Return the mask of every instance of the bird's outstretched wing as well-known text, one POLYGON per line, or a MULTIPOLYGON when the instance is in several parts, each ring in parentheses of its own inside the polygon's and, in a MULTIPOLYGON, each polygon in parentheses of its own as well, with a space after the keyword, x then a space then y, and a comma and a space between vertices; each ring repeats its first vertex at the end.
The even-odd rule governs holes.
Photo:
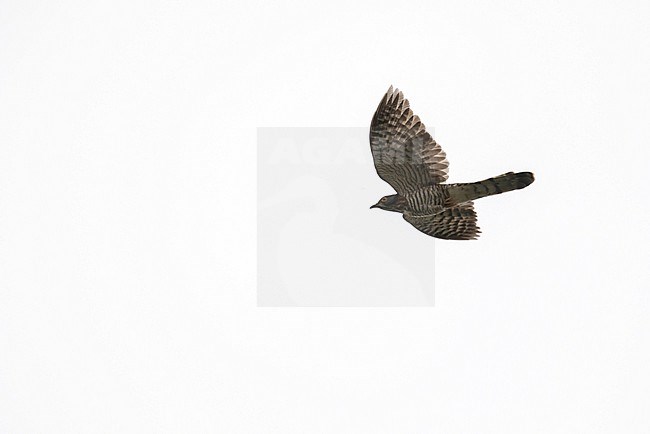
POLYGON ((422 186, 445 182, 448 177, 448 163, 445 153, 426 130, 424 125, 409 107, 409 102, 398 89, 393 89, 391 86, 381 101, 373 117, 370 129, 370 144, 375 166, 379 176, 393 187, 401 196, 422 186))
POLYGON ((477 217, 472 202, 465 202, 455 207, 447 209, 440 213, 432 215, 414 215, 407 211, 403 215, 404 219, 425 234, 438 238, 453 240, 464 240, 477 239, 481 233, 480 229, 477 225, 477 217))

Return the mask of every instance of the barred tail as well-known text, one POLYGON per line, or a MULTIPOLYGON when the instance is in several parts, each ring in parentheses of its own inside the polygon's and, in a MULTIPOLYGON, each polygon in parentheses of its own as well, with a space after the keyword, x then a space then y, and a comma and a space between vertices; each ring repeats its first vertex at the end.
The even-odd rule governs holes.
POLYGON ((523 172, 517 173, 509 172, 502 175, 477 182, 472 183, 454 184, 449 185, 449 197, 450 205, 453 205, 485 197, 527 187, 534 181, 534 175, 530 172, 523 172))

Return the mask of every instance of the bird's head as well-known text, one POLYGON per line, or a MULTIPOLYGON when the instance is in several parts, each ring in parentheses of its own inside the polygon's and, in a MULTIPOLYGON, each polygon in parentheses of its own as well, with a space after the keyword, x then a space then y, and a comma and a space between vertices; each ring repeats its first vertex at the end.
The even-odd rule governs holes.
POLYGON ((405 208, 405 201, 399 195, 395 194, 396 195, 391 195, 382 197, 376 204, 369 208, 379 208, 384 210, 398 212, 402 212, 405 208))

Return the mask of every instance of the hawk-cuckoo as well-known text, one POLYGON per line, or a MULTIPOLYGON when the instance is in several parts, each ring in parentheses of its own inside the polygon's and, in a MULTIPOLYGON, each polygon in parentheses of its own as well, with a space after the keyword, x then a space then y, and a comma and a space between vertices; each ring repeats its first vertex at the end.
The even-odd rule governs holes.
POLYGON ((393 187, 398 194, 383 197, 372 207, 402 213, 404 219, 425 234, 442 239, 467 240, 478 238, 480 233, 472 201, 484 197, 526 187, 535 180, 531 172, 508 173, 474 183, 444 184, 448 177, 448 163, 445 152, 426 131, 424 125, 409 107, 409 102, 398 89, 391 86, 381 101, 373 117, 370 129, 370 144, 376 170, 379 176, 393 187))

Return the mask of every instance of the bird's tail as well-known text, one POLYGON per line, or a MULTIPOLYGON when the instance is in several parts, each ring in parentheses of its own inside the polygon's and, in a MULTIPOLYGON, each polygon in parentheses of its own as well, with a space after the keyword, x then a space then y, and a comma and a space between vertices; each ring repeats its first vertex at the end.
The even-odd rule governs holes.
POLYGON ((510 191, 524 188, 531 184, 534 180, 534 175, 530 172, 523 172, 517 173, 509 172, 502 175, 477 182, 472 183, 450 184, 448 188, 450 205, 453 205, 485 197, 510 191))

